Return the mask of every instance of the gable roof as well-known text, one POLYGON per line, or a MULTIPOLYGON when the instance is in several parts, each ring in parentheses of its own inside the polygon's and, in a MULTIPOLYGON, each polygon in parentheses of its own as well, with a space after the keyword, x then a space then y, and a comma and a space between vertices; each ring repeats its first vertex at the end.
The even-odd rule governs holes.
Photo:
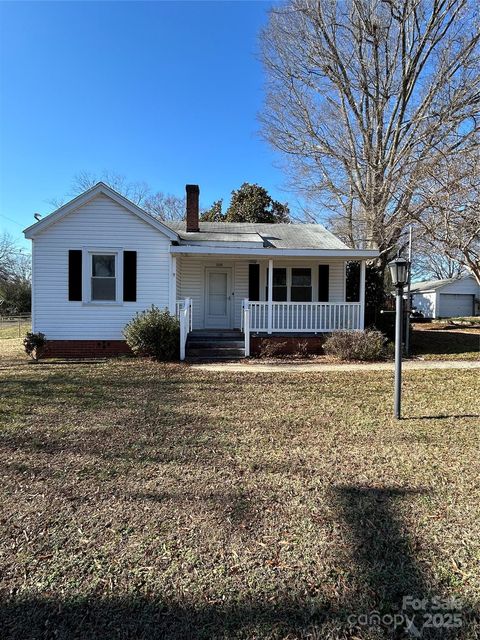
POLYGON ((452 278, 436 280, 432 280, 424 281, 416 283, 412 283, 410 290, 413 294, 415 292, 436 290, 443 287, 447 285, 467 279, 474 278, 470 275, 466 275, 459 278, 452 278))
POLYGON ((185 223, 181 221, 173 221, 166 224, 178 234, 181 245, 221 243, 227 244, 240 242, 246 246, 279 249, 289 249, 346 250, 350 249, 342 241, 320 224, 277 224, 255 223, 205 222, 199 222, 199 232, 185 232, 185 223))
POLYGON ((30 239, 35 237, 39 233, 60 220, 67 215, 71 213, 101 194, 105 195, 159 231, 172 240, 178 240, 178 235, 169 227, 114 190, 103 182, 99 182, 91 188, 68 202, 36 223, 30 226, 24 230, 25 237, 30 239))
POLYGON ((32 238, 66 216, 92 200, 100 194, 105 195, 159 231, 172 241, 171 253, 185 252, 187 248, 189 253, 244 254, 304 256, 331 256, 357 258, 370 258, 378 255, 378 250, 351 249, 333 234, 320 224, 276 224, 254 223, 199 222, 199 232, 186 232, 184 221, 176 221, 162 222, 102 182, 98 182, 95 186, 76 197, 49 215, 24 230, 25 238, 32 238))

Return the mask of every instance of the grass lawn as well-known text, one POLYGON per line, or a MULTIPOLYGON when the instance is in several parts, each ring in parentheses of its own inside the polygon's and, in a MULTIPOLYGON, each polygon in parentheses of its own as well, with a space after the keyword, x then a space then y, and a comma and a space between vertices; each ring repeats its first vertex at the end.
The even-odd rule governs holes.
POLYGON ((412 348, 412 355, 421 357, 427 360, 476 360, 480 359, 480 328, 456 327, 445 328, 445 323, 420 324, 414 325, 411 342, 412 348))
POLYGON ((463 599, 463 627, 451 631, 426 629, 423 638, 478 638, 478 616, 480 549, 480 400, 478 371, 408 371, 404 381, 404 421, 392 420, 392 376, 383 372, 284 374, 219 374, 129 359, 93 364, 29 364, 17 354, 18 341, 4 341, 4 356, 0 364, 0 466, 0 638, 23 639, 258 638, 367 639, 407 637, 403 630, 350 625, 349 615, 398 612, 403 596, 454 596, 463 599))
POLYGON ((20 321, 20 330, 18 322, 8 322, 4 321, 0 323, 0 340, 16 338, 20 337, 19 336, 19 330, 22 338, 28 330, 29 332, 31 328, 31 323, 20 321))

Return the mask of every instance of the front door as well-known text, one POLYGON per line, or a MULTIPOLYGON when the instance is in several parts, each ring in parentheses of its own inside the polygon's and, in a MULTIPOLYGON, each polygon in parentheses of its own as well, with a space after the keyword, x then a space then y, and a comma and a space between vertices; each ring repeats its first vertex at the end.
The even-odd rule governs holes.
POLYGON ((205 328, 225 328, 227 329, 232 327, 232 314, 231 310, 232 304, 232 292, 231 287, 232 285, 231 268, 206 268, 205 309, 205 328))

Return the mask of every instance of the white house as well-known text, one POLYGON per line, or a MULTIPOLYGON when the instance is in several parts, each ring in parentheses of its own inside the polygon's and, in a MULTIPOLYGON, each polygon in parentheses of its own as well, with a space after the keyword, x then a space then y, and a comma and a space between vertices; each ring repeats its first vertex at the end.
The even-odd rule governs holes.
POLYGON ((465 277, 419 282, 411 285, 412 307, 421 312, 426 318, 433 318, 471 316, 479 313, 480 287, 473 276, 463 276, 465 277))
POLYGON ((32 288, 32 331, 45 333, 49 343, 48 354, 63 356, 108 355, 127 351, 121 331, 135 313, 154 305, 177 314, 181 321, 181 354, 183 358, 186 340, 201 339, 204 347, 216 346, 216 339, 230 339, 248 355, 252 344, 261 336, 287 336, 315 341, 317 335, 342 329, 362 329, 364 325, 365 279, 365 261, 377 255, 377 251, 350 249, 321 225, 293 224, 244 224, 199 222, 199 187, 187 184, 187 222, 163 223, 102 183, 98 184, 25 230, 25 236, 32 240, 33 283, 32 288), (346 300, 346 264, 349 260, 361 262, 359 300, 346 300))

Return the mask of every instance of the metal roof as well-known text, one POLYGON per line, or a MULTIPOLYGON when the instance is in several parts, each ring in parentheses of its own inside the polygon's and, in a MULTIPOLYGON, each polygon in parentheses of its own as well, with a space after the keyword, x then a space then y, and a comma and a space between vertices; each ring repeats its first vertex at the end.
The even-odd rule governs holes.
POLYGON ((170 221, 166 224, 179 235, 180 244, 219 242, 251 242, 258 247, 259 240, 263 241, 263 248, 289 249, 350 249, 342 241, 320 224, 277 224, 253 223, 203 222, 199 222, 199 232, 185 232, 185 221, 170 221))

